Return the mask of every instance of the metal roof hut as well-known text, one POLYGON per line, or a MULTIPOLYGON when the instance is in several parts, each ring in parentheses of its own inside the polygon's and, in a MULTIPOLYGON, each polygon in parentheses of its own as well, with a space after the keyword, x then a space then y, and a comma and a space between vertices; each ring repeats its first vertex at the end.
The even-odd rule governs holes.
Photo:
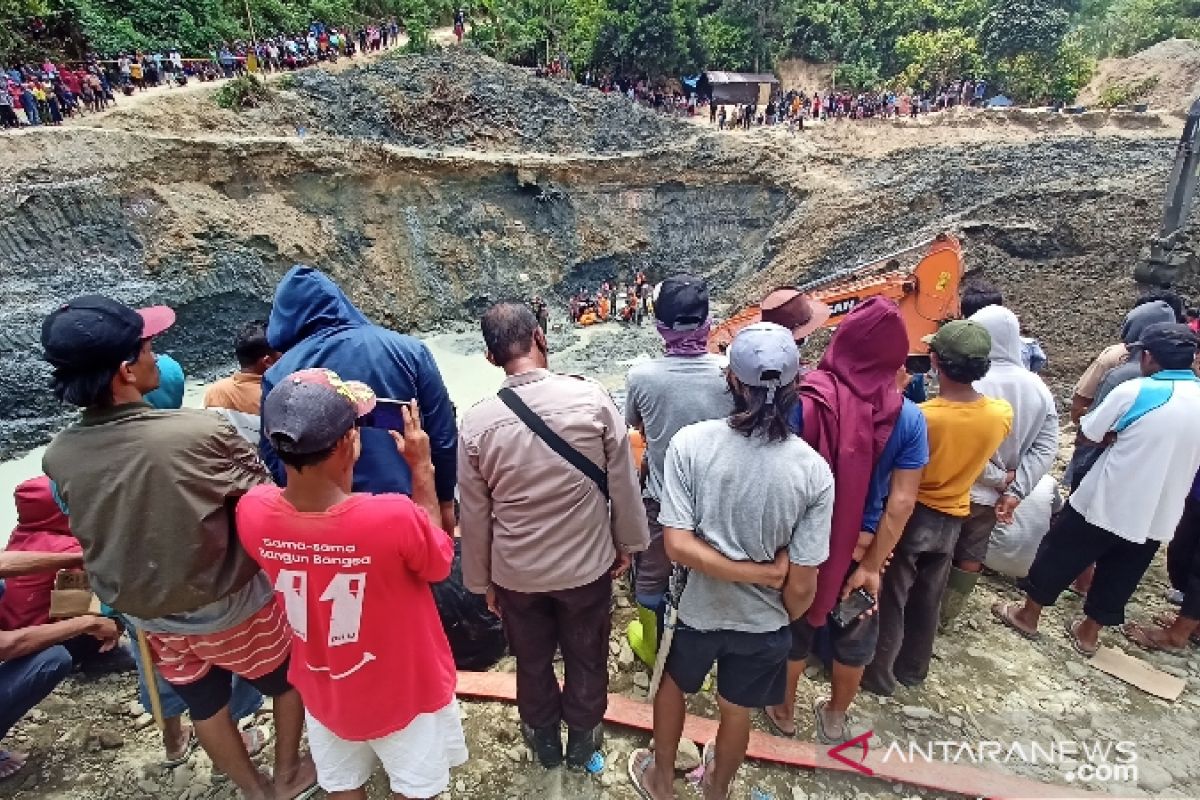
POLYGON ((773 74, 760 74, 710 71, 704 73, 699 82, 697 89, 701 96, 709 96, 712 103, 720 105, 747 104, 764 106, 768 103, 773 92, 779 86, 780 80, 773 74))

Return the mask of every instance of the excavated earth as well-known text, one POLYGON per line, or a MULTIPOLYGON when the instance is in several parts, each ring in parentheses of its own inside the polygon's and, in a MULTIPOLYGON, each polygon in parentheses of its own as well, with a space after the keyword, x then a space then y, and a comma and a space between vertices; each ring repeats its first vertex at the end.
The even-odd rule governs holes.
MULTIPOLYGON (((405 331, 454 333, 459 350, 476 348, 472 323, 490 302, 540 293, 555 300, 558 320, 568 292, 643 270, 654 280, 679 269, 708 277, 718 306, 727 311, 775 284, 805 280, 907 247, 945 230, 962 237, 969 269, 995 282, 1050 356, 1049 379, 1060 399, 1092 356, 1115 338, 1135 291, 1128 276, 1156 222, 1182 119, 1168 114, 1055 116, 1025 112, 949 114, 911 122, 830 124, 793 136, 780 129, 721 135, 702 122, 662 117, 597 92, 543 79, 458 50, 454 55, 396 58, 330 75, 315 70, 273 82, 274 99, 241 115, 217 108, 207 88, 146 101, 132 109, 0 138, 6 171, 0 192, 0 456, 7 457, 45 441, 68 417, 48 396, 37 344, 40 318, 65 297, 98 290, 132 303, 169 302, 181 321, 161 345, 198 377, 227 367, 230 335, 240 321, 265 314, 276 280, 295 262, 327 269, 373 319, 405 331)), ((931 681, 888 702, 866 696, 857 707, 856 724, 887 741, 910 737, 962 740, 1128 739, 1138 743, 1140 784, 1090 786, 1121 795, 1200 797, 1200 769, 1194 757, 1200 667, 1195 656, 1148 658, 1189 682, 1182 700, 1164 704, 1077 661, 1060 634, 1025 643, 988 621, 988 603, 1015 591, 994 581, 975 594, 958 632, 940 639, 931 681)), ((34 768, 0 791, 20 798, 231 797, 204 757, 173 773, 155 767, 154 732, 136 727, 129 679, 72 680, 15 733, 16 745, 36 752, 34 768)), ((645 737, 615 732, 608 745, 610 767, 598 778, 542 772, 528 764, 514 737, 512 709, 469 703, 467 727, 475 759, 458 774, 449 797, 491 800, 531 796, 632 799, 622 761, 645 737)), ((734 795, 796 800, 806 797, 947 796, 863 778, 752 766, 734 795)), ((573 351, 563 365, 619 384, 625 364, 658 346, 652 335, 613 328, 581 336, 559 324, 550 344, 573 351)), ((613 691, 644 695, 646 674, 613 636, 613 691)), ((1165 578, 1158 564, 1130 612, 1136 619, 1159 608, 1165 578)), ((801 736, 811 737, 810 703, 829 689, 819 674, 801 684, 801 736)), ((1014 773, 1064 783, 1062 765, 1009 765, 1014 773)), ((1078 603, 1068 602, 1046 622, 1053 631, 1078 603)), ((695 699, 694 712, 716 713, 708 695, 695 699)), ((1188 274, 1180 288, 1196 293, 1198 276, 1188 274)))

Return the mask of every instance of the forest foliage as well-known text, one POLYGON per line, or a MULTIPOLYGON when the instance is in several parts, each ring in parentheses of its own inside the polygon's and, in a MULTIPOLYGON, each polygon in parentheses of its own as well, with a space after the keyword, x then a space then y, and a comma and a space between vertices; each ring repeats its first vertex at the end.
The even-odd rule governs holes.
MULTIPOLYGON (((1098 58, 1131 53, 1170 37, 1200 37, 1200 0, 462 0, 471 24, 470 39, 481 50, 505 61, 532 66, 565 54, 577 76, 586 72, 663 80, 708 70, 767 71, 789 57, 831 64, 838 87, 934 90, 959 77, 986 78, 991 88, 1023 101, 1069 100, 1088 79, 1098 58)), ((458 4, 449 0, 0 0, 0 59, 34 59, 44 52, 101 53, 179 47, 189 56, 208 54, 217 42, 250 39, 249 19, 259 35, 304 30, 312 20, 351 26, 394 15, 420 40, 432 25, 447 24, 458 4)))

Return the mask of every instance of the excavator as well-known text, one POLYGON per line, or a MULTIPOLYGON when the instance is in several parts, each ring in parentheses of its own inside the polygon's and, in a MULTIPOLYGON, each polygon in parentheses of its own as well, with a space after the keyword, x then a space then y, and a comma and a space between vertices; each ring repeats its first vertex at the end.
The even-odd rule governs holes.
MULTIPOLYGON (((911 372, 926 371, 928 347, 921 338, 934 333, 943 322, 959 317, 959 288, 965 271, 961 245, 955 237, 944 233, 934 238, 871 262, 839 271, 795 288, 828 305, 832 311, 825 327, 836 327, 858 303, 875 296, 888 297, 899 306, 908 334, 911 372)), ((752 305, 741 310, 714 327, 709 336, 708 350, 719 354, 726 350, 739 330, 762 319, 759 305, 752 305)))
POLYGON ((1200 97, 1191 104, 1176 152, 1175 162, 1168 185, 1161 227, 1157 235, 1151 237, 1149 258, 1135 266, 1133 276, 1135 281, 1146 286, 1168 288, 1173 284, 1181 270, 1194 270, 1197 256, 1188 241, 1184 230, 1191 211, 1200 175, 1200 97))

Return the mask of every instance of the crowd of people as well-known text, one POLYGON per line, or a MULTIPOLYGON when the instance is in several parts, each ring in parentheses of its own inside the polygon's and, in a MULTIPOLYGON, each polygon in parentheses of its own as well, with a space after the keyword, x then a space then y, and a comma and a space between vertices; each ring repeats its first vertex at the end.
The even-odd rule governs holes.
MULTIPOLYGON (((701 789, 706 800, 729 797, 757 710, 780 736, 797 735, 796 690, 806 664, 832 652, 831 693, 811 708, 812 729, 823 743, 852 737, 851 707, 861 687, 884 696, 927 679, 936 635, 951 633, 985 565, 1020 579, 1026 602, 992 606, 993 617, 1025 638, 1036 638, 1042 611, 1090 571, 1082 615, 1066 626, 1070 644, 1083 657, 1095 653, 1103 626, 1116 626, 1161 542, 1182 607, 1178 614, 1123 627, 1141 647, 1179 651, 1200 626, 1200 395, 1196 343, 1178 296, 1165 291, 1141 297, 1126 319, 1121 342, 1101 353, 1075 389, 1080 437, 1066 505, 1053 501, 1059 417, 1048 388, 1027 365, 1019 320, 993 287, 973 284, 962 294, 962 315, 926 338, 937 392, 920 406, 907 398, 909 339, 897 305, 880 297, 858 304, 841 323, 815 366, 801 363, 800 348, 829 315, 820 302, 792 288, 775 289, 761 301, 762 321, 740 330, 725 354, 710 353, 709 287, 695 275, 674 275, 653 288, 637 275, 634 294, 662 337, 665 354, 630 368, 623 414, 597 381, 550 371, 546 303, 497 303, 480 318, 487 360, 506 373, 501 389, 458 417, 430 351, 420 340, 372 324, 327 275, 295 266, 278 285, 268 320, 249 323, 236 337, 237 372, 207 389, 204 410, 182 409, 182 370, 154 346, 175 321, 169 307, 134 309, 99 294, 66 300, 45 318, 41 339, 55 397, 83 413, 50 442, 40 476, 17 490, 21 522, 0 562, 9 584, 0 601, 0 738, 78 664, 116 659, 123 631, 147 649, 139 680, 159 687, 165 763, 183 764, 198 744, 248 799, 305 797, 318 785, 336 798, 366 798, 364 786, 380 761, 396 798, 433 798, 469 756, 455 695, 456 659, 431 588, 460 567, 462 584, 498 617, 515 663, 520 734, 542 766, 601 771, 614 584, 627 573, 638 616, 626 633, 637 656, 652 664, 669 628, 672 640, 653 686, 653 748, 633 751, 626 766, 633 787, 646 800, 671 799, 688 695, 701 691, 716 666, 718 735, 703 748, 701 789), (84 570, 103 614, 50 621, 50 595, 58 570, 84 570), (251 761, 263 735, 235 724, 263 704, 271 696, 276 760, 269 776, 251 761)), ((20 771, 26 756, 0 750, 0 778, 20 771)))
MULTIPOLYGON (((587 326, 612 320, 639 325, 654 312, 653 288, 643 272, 638 272, 629 283, 604 281, 594 294, 583 288, 571 295, 568 301, 568 312, 573 325, 587 326)), ((545 302, 537 296, 532 303, 540 320, 545 312, 545 302)), ((544 324, 542 330, 550 330, 544 324)))
POLYGON ((305 33, 275 35, 254 42, 236 41, 218 44, 205 58, 185 58, 178 47, 118 53, 112 58, 91 57, 78 64, 58 64, 48 57, 40 64, 16 64, 4 70, 4 92, 0 92, 0 128, 62 124, 65 118, 104 110, 121 97, 160 87, 185 86, 191 79, 206 81, 239 76, 251 71, 271 73, 292 70, 361 53, 376 52, 399 44, 402 26, 393 18, 363 25, 335 27, 315 21, 305 33))

